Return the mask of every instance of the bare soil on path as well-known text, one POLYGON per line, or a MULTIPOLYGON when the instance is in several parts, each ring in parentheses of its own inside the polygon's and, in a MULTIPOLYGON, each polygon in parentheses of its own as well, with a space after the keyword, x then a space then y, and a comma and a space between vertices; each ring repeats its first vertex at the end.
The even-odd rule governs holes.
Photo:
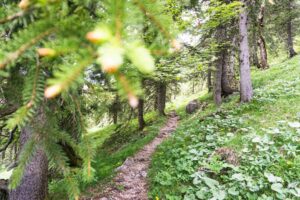
POLYGON ((161 144, 166 138, 170 136, 172 132, 176 129, 178 122, 179 118, 174 111, 169 116, 168 120, 164 127, 160 129, 158 136, 132 157, 127 158, 123 164, 123 165, 117 168, 117 176, 113 179, 113 183, 108 186, 104 190, 101 194, 96 195, 93 197, 83 198, 83 200, 148 200, 147 194, 148 190, 147 178, 147 174, 151 160, 151 156, 155 151, 157 146, 161 144))

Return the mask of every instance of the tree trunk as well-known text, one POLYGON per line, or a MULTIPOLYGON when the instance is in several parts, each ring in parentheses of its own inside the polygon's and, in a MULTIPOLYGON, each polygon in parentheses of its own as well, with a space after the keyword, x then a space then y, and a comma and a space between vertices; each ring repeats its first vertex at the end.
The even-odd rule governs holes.
POLYGON ((8 198, 8 190, 7 186, 8 184, 7 180, 0 179, 0 200, 7 200, 8 198))
POLYGON ((256 30, 254 30, 252 36, 252 54, 251 52, 252 56, 252 64, 258 68, 261 68, 258 57, 258 43, 257 34, 256 30))
POLYGON ((157 86, 157 107, 159 115, 165 115, 165 111, 163 110, 165 110, 166 98, 166 83, 160 82, 159 82, 157 86))
POLYGON ((144 115, 144 101, 143 99, 139 99, 138 110, 138 116, 139 130, 143 130, 145 126, 146 122, 145 124, 144 115))
POLYGON ((118 113, 120 109, 119 95, 116 95, 115 100, 113 104, 111 109, 112 111, 113 119, 113 123, 116 124, 118 123, 118 113))
POLYGON ((250 68, 249 49, 248 36, 247 19, 248 17, 247 8, 246 6, 247 0, 243 0, 240 2, 244 3, 244 10, 240 13, 239 20, 240 43, 240 94, 241 102, 250 102, 253 96, 253 92, 252 85, 250 68))
POLYGON ((213 88, 212 83, 212 72, 211 74, 212 71, 210 67, 209 66, 207 73, 207 84, 208 92, 211 92, 213 88))
POLYGON ((265 8, 265 4, 263 2, 260 7, 260 10, 258 18, 258 32, 259 36, 258 39, 258 43, 260 51, 260 67, 263 69, 267 69, 269 67, 267 57, 266 43, 263 35, 264 21, 265 8))
MULTIPOLYGON (((293 40, 292 23, 292 17, 290 16, 288 17, 287 26, 287 45, 289 53, 289 57, 291 58, 295 56, 296 55, 297 55, 296 51, 294 49, 293 40)), ((287 0, 288 2, 288 12, 289 16, 292 11, 292 4, 293 0, 287 0)))
MULTIPOLYGON (((39 146, 34 153, 31 159, 25 168, 23 176, 20 185, 9 193, 9 200, 44 200, 47 198, 48 188, 48 160, 43 148, 39 146)), ((33 131, 36 131, 32 126, 28 125, 21 130, 20 141, 20 145, 21 151, 26 143, 33 135, 38 135, 33 131)), ((45 113, 41 109, 33 124, 38 124, 40 125, 45 123, 46 121, 45 113)))
POLYGON ((226 96, 230 95, 237 90, 235 87, 235 75, 234 71, 235 61, 236 58, 235 57, 236 53, 233 47, 236 45, 236 37, 233 37, 232 42, 232 47, 230 50, 230 54, 229 56, 228 49, 229 48, 224 48, 222 54, 222 60, 223 58, 222 67, 222 82, 221 80, 222 88, 222 96, 226 96))
POLYGON ((225 49, 223 45, 225 44, 223 44, 225 37, 225 28, 221 26, 217 28, 215 36, 219 46, 218 47, 219 50, 218 51, 216 55, 217 58, 215 63, 216 65, 215 69, 214 88, 214 101, 217 106, 220 106, 222 102, 222 77, 224 62, 224 51, 225 49))
POLYGON ((262 35, 260 35, 259 38, 258 43, 260 50, 260 68, 265 69, 267 69, 269 66, 267 58, 267 56, 266 43, 262 35))
POLYGON ((218 58, 216 62, 215 80, 214 89, 214 101, 217 106, 220 106, 222 102, 222 70, 223 64, 222 57, 220 58, 218 58))

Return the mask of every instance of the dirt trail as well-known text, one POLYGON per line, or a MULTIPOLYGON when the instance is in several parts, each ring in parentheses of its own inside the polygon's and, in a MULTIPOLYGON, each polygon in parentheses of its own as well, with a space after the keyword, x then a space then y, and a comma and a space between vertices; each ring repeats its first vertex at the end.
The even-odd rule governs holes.
POLYGON ((151 159, 152 154, 155 152, 156 147, 164 141, 176 128, 178 123, 179 117, 174 113, 169 114, 169 118, 166 124, 160 131, 159 135, 151 142, 145 146, 136 154, 132 157, 127 158, 123 165, 117 169, 118 173, 114 179, 113 184, 107 187, 101 195, 95 196, 91 198, 86 198, 83 200, 147 200, 147 193, 148 189, 147 180, 147 173, 151 159))

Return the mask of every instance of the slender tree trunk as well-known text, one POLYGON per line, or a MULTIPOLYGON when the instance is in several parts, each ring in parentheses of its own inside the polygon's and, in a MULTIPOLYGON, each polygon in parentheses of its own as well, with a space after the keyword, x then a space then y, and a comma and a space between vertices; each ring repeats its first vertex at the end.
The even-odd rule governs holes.
POLYGON ((225 28, 221 26, 217 28, 215 37, 219 45, 218 48, 219 49, 216 55, 217 59, 215 63, 216 65, 215 69, 214 88, 214 101, 217 106, 220 106, 222 102, 222 78, 224 62, 224 51, 225 49, 223 45, 225 37, 225 28))
POLYGON ((210 67, 209 66, 207 73, 207 84, 208 92, 211 92, 213 88, 212 81, 212 72, 211 74, 212 71, 210 67))
POLYGON ((120 108, 119 96, 118 93, 115 97, 114 103, 113 104, 111 110, 113 117, 112 115, 113 119, 113 123, 116 124, 118 123, 118 115, 120 108))
POLYGON ((144 101, 143 99, 139 99, 138 110, 138 116, 139 130, 143 130, 146 124, 144 118, 144 101))
POLYGON ((165 110, 166 98, 166 83, 160 82, 159 82, 157 86, 157 103, 158 113, 161 115, 165 115, 165 111, 163 110, 165 110))
POLYGON ((237 52, 235 48, 239 45, 238 44, 237 36, 234 36, 232 40, 232 48, 230 50, 230 54, 228 68, 228 75, 230 79, 234 79, 235 75, 235 71, 236 61, 237 59, 236 58, 237 52))
POLYGON ((222 102, 222 73, 223 69, 222 68, 223 66, 222 61, 223 63, 222 58, 219 58, 216 62, 215 80, 214 89, 214 101, 217 106, 220 106, 222 102))
POLYGON ((250 68, 249 49, 248 36, 247 19, 248 17, 247 8, 246 6, 247 0, 241 0, 241 1, 244 5, 244 10, 240 13, 239 20, 240 43, 240 92, 241 102, 250 102, 253 96, 253 92, 252 85, 250 68))
MULTIPOLYGON (((288 17, 287 26, 287 45, 289 53, 289 57, 291 58, 295 56, 296 55, 297 55, 296 51, 294 49, 293 40, 292 23, 292 17, 290 16, 288 17)), ((292 6, 293 0, 287 0, 288 2, 288 13, 289 15, 292 11, 292 6)))
MULTIPOLYGON (((44 200, 47 198, 48 188, 48 160, 46 155, 43 149, 39 146, 34 153, 31 159, 28 163, 25 169, 20 185, 15 189, 10 192, 9 196, 9 200, 44 200)), ((28 125, 21 130, 20 140, 21 150, 23 149, 27 141, 34 135, 36 136, 37 134, 32 126, 28 125)), ((46 119, 44 111, 39 111, 39 113, 35 120, 34 124, 38 124, 40 125, 46 123, 46 119)))
POLYGON ((258 57, 258 45, 257 40, 258 42, 257 34, 256 30, 254 30, 252 36, 252 64, 258 68, 261 68, 258 57))
POLYGON ((260 51, 260 67, 263 69, 267 69, 269 67, 268 62, 267 54, 266 43, 263 34, 264 23, 265 5, 263 2, 260 7, 260 10, 258 18, 258 32, 259 36, 258 39, 258 43, 260 51))

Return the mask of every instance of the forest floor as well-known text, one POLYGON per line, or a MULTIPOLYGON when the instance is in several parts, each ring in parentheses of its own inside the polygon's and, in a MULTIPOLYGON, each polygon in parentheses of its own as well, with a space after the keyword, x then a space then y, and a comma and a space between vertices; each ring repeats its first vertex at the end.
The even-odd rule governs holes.
POLYGON ((176 109, 176 114, 180 116, 180 123, 177 127, 177 119, 169 118, 167 123, 165 117, 159 117, 153 113, 147 113, 146 117, 147 127, 142 131, 137 131, 137 121, 133 121, 119 131, 113 131, 116 127, 109 127, 91 136, 99 148, 93 163, 95 171, 95 181, 81 191, 86 191, 82 199, 100 199, 104 200, 113 199, 164 199, 169 200, 192 199, 264 199, 299 199, 300 193, 299 143, 300 139, 300 103, 299 55, 294 58, 272 64, 270 69, 264 71, 253 69, 252 73, 254 90, 255 95, 253 101, 247 104, 239 104, 239 95, 235 94, 225 99, 220 109, 213 104, 212 93, 198 95, 199 102, 208 104, 206 108, 188 116, 185 112, 185 103, 181 106, 174 106, 168 109, 176 109), (234 155, 237 164, 231 164, 222 158, 225 154, 234 155), (160 138, 165 129, 172 132, 160 138), (174 123, 171 127, 170 120, 174 123))
POLYGON ((124 200, 128 199, 129 200, 135 199, 136 200, 146 200, 148 199, 147 195, 148 191, 147 176, 148 170, 151 160, 151 156, 155 151, 157 146, 161 144, 164 140, 170 136, 172 132, 176 129, 178 122, 179 118, 174 111, 169 116, 168 120, 164 127, 161 128, 158 135, 148 144, 143 147, 140 151, 133 156, 126 159, 122 166, 116 168, 117 174, 111 183, 103 190, 99 194, 97 188, 90 189, 89 193, 94 195, 91 197, 86 197, 81 199, 88 200, 86 199, 117 200, 121 199, 124 200))
POLYGON ((185 114, 184 109, 176 111, 181 119, 180 124, 171 136, 157 148, 152 157, 148 173, 149 189, 148 195, 149 199, 179 200, 196 200, 200 199, 233 200, 238 199, 261 200, 287 199, 294 200, 300 200, 300 105, 300 70, 299 66, 300 56, 299 56, 272 64, 269 69, 265 70, 252 69, 252 77, 254 92, 254 99, 248 104, 239 104, 239 93, 232 95, 223 100, 222 106, 218 108, 214 106, 212 93, 199 97, 200 102, 209 103, 206 108, 190 116, 185 114))

